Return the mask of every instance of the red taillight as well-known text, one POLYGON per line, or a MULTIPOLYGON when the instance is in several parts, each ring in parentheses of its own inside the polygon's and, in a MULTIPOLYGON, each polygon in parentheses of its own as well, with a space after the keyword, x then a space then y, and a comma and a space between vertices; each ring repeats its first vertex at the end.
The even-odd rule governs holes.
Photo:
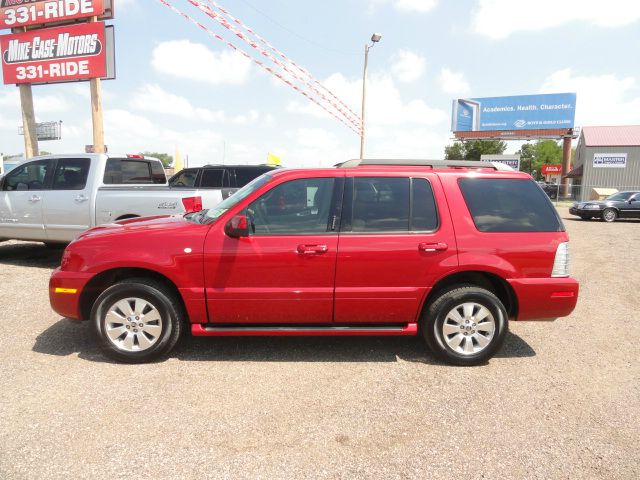
POLYGON ((203 208, 202 203, 202 199, 199 195, 194 197, 188 197, 182 198, 182 202, 186 213, 189 213, 201 211, 203 208))
POLYGON ((144 157, 144 155, 140 154, 126 154, 127 158, 139 159, 143 159, 144 157))

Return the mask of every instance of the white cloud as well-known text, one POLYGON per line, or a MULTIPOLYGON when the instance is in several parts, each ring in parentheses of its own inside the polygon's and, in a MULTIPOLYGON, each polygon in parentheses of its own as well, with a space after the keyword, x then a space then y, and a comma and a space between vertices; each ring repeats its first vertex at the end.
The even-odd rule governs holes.
POLYGON ((194 107, 190 101, 186 98, 166 91, 156 84, 145 84, 136 91, 130 103, 131 107, 138 110, 160 113, 210 122, 217 122, 224 121, 225 117, 225 113, 220 110, 214 111, 204 108, 198 107, 194 107))
POLYGON ((238 115, 232 118, 232 123, 239 125, 251 125, 255 124, 258 120, 260 116, 257 111, 252 109, 246 114, 238 115))
MULTIPOLYGON (((47 114, 64 112, 69 110, 70 106, 68 101, 60 95, 41 95, 34 91, 33 95, 34 111, 36 115, 43 113, 47 114)), ((0 106, 15 110, 16 116, 20 116, 21 106, 19 92, 17 88, 9 91, 0 91, 0 106)))
MULTIPOLYGON (((405 102, 402 97, 392 77, 384 75, 373 75, 368 79, 367 88, 367 128, 377 125, 381 126, 415 124, 420 125, 436 125, 448 119, 448 114, 441 110, 430 107, 421 99, 415 99, 405 102)), ((340 98, 347 102, 354 112, 359 112, 359 105, 361 97, 362 85, 362 80, 350 80, 339 73, 335 73, 326 80, 325 85, 340 98)), ((315 104, 294 102, 289 103, 288 110, 292 112, 305 113, 324 118, 328 118, 328 114, 315 104)))
POLYGON ((369 0, 369 12, 373 12, 379 5, 392 3, 395 8, 400 11, 425 13, 431 11, 437 4, 437 0, 369 0))
POLYGON ((216 85, 226 84, 239 85, 245 83, 250 73, 251 63, 247 58, 238 53, 228 50, 213 52, 204 45, 186 40, 174 40, 160 43, 154 50, 152 54, 152 66, 158 71, 172 76, 209 83, 216 85))
POLYGON ((454 95, 464 96, 470 92, 470 85, 466 80, 463 73, 455 72, 444 66, 441 70, 440 75, 438 79, 442 90, 446 93, 454 95))
POLYGON ((396 59, 391 68, 392 73, 402 82, 412 82, 420 78, 424 73, 426 66, 426 62, 425 58, 417 53, 407 50, 400 50, 395 57, 396 59))
POLYGON ((640 79, 633 77, 619 77, 615 74, 589 75, 575 75, 570 67, 553 73, 545 79, 541 88, 541 93, 577 92, 576 109, 576 124, 581 126, 590 125, 619 125, 632 123, 638 124, 638 111, 640 111, 640 79))
POLYGON ((480 0, 478 8, 472 21, 472 27, 476 33, 495 39, 504 39, 516 32, 523 31, 537 31, 560 26, 572 22, 582 22, 600 27, 613 27, 627 25, 640 20, 640 3, 636 0, 610 0, 606 2, 599 0, 583 0, 577 2, 550 0, 480 0))

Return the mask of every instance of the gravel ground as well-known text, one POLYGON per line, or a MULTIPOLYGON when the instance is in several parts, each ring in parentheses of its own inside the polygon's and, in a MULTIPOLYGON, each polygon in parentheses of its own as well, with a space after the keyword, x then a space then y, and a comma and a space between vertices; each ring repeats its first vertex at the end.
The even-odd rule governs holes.
POLYGON ((640 393, 638 292, 640 255, 640 221, 608 223, 575 221, 564 208, 559 208, 571 236, 572 273, 581 283, 581 297, 573 315, 552 323, 514 322, 502 352, 485 366, 458 369, 435 361, 417 338, 257 338, 186 339, 169 359, 159 364, 133 366, 110 363, 96 350, 87 324, 62 319, 50 309, 47 296, 48 277, 61 255, 35 243, 7 242, 0 244, 0 308, 4 327, 0 331, 0 478, 320 478, 582 478, 625 479, 640 478, 640 393))

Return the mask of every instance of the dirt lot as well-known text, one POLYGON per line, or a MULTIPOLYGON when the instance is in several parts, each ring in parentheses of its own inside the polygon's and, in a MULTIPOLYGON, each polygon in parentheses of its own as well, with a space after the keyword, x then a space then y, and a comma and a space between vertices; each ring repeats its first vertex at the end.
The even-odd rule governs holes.
POLYGON ((436 362, 417 338, 263 338, 186 339, 167 362, 133 367, 107 362, 95 348, 87 325, 60 318, 48 307, 47 278, 61 256, 37 244, 10 242, 0 243, 0 318, 0 478, 370 478, 640 478, 640 320, 639 307, 640 220, 613 223, 575 221, 561 208, 571 238, 572 272, 582 283, 580 300, 573 316, 550 323, 513 323, 503 351, 486 366, 459 369, 436 362))

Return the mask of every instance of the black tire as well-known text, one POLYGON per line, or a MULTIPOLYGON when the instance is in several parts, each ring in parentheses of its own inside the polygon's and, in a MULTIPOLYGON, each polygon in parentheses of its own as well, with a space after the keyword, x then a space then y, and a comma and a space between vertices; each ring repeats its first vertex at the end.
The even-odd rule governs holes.
POLYGON ((618 217, 618 213, 615 209, 611 208, 607 208, 603 211, 602 215, 602 219, 606 222, 610 223, 615 221, 618 217))
MULTIPOLYGON (((448 363, 464 366, 478 365, 484 363, 494 355, 503 344, 508 328, 508 319, 506 309, 498 297, 488 290, 469 284, 455 286, 440 293, 431 301, 421 320, 422 333, 429 348, 440 359, 448 363), (489 340, 488 344, 475 353, 461 353, 448 345, 443 330, 443 326, 448 316, 454 309, 461 308, 464 303, 472 303, 484 307, 490 312, 494 326, 493 334, 489 340)), ((471 348, 480 348, 480 343, 475 339, 481 334, 486 340, 486 336, 473 322, 474 333, 467 336, 462 337, 463 333, 453 333, 447 337, 452 340, 459 335, 461 345, 471 342, 471 348)), ((474 310, 474 316, 479 310, 474 310)), ((470 327, 470 325, 464 325, 465 328, 470 327)))
MULTIPOLYGON (((175 293, 162 283, 154 280, 142 278, 135 278, 122 281, 106 289, 96 300, 91 310, 91 322, 94 334, 101 349, 108 357, 117 361, 127 363, 143 363, 158 359, 169 353, 177 343, 182 333, 184 318, 183 308, 175 293), (143 350, 135 351, 127 350, 120 340, 111 340, 107 334, 108 329, 106 318, 109 309, 117 302, 133 298, 138 298, 147 302, 158 311, 160 319, 160 331, 155 337, 141 332, 134 334, 130 331, 124 332, 127 337, 130 333, 135 336, 139 349, 141 345, 137 335, 145 335, 147 339, 151 338, 155 343, 143 350)), ((146 327, 153 326, 159 326, 148 323, 146 327)), ((129 302, 130 306, 136 303, 129 302)), ((110 327, 115 327, 111 322, 110 327)), ((143 314, 141 320, 145 319, 143 314)))

